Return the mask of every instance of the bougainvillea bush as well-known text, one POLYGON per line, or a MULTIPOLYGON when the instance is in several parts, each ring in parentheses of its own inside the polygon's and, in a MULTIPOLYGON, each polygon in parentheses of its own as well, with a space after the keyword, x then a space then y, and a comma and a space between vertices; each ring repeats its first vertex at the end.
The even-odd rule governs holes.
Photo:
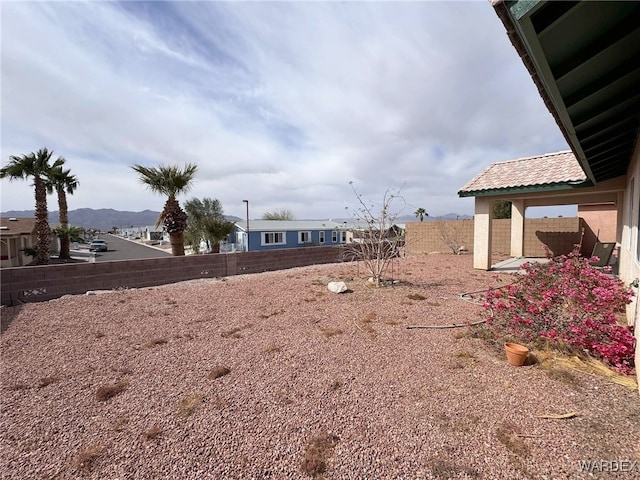
POLYGON ((636 340, 630 327, 619 325, 617 318, 625 309, 625 305, 632 301, 633 291, 619 279, 595 268, 592 263, 598 259, 581 257, 577 250, 567 255, 548 258, 548 263, 530 263, 523 265, 524 274, 515 274, 510 279, 513 283, 488 290, 484 302, 486 322, 482 327, 492 332, 494 339, 506 338, 534 344, 541 340, 553 345, 599 358, 621 373, 630 374, 634 373, 634 352, 636 340))

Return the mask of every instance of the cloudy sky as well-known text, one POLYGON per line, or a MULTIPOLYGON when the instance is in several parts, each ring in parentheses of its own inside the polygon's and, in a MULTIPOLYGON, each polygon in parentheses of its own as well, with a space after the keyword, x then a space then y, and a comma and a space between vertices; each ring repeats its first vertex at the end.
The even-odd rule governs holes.
MULTIPOLYGON (((81 185, 69 201, 69 208, 111 208, 130 211, 161 210, 165 199, 144 190, 130 166, 195 163, 200 167, 193 189, 181 199, 210 197, 220 199, 227 214, 245 217, 244 198, 249 200, 251 218, 285 207, 301 219, 345 216, 345 207, 356 206, 350 180, 366 200, 378 201, 388 187, 401 188, 405 202, 395 209, 410 214, 420 206, 433 216, 449 213, 473 214, 473 199, 459 199, 456 191, 491 162, 568 149, 488 0, 468 2, 58 2, 1 2, 1 145, 3 166, 11 157, 47 147, 64 158, 81 185)), ((30 182, 1 182, 1 210, 33 209, 34 203, 30 182)), ((54 198, 50 196, 50 211, 58 209, 54 198)))

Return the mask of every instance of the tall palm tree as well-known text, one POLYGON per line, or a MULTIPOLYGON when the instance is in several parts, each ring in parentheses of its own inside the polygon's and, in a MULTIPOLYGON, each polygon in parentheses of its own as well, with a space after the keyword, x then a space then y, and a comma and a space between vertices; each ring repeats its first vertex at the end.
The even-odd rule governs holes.
POLYGON ((425 216, 427 216, 428 218, 429 215, 424 208, 420 207, 414 213, 416 217, 420 219, 421 223, 423 221, 425 216))
POLYGON ((49 263, 50 231, 48 220, 46 179, 51 169, 60 167, 64 162, 61 157, 52 164, 50 162, 53 152, 43 148, 34 153, 18 156, 11 156, 8 164, 0 170, 0 178, 7 178, 11 180, 34 178, 35 204, 36 256, 34 262, 38 265, 43 265, 49 263))
MULTIPOLYGON (((67 194, 72 195, 79 185, 78 179, 70 173, 69 169, 64 170, 60 164, 57 168, 52 168, 48 175, 46 184, 48 193, 53 193, 54 189, 57 195, 59 210, 59 219, 61 227, 57 232, 60 239, 60 246, 59 259, 70 260, 70 241, 68 227, 69 229, 68 215, 67 194)), ((59 160, 65 161, 61 157, 59 160)))
POLYGON ((173 256, 184 255, 184 232, 187 227, 187 214, 182 210, 176 197, 180 194, 185 193, 190 190, 197 168, 196 164, 186 164, 183 170, 176 166, 147 167, 140 165, 132 165, 133 170, 139 174, 139 180, 153 192, 168 196, 168 198, 156 224, 157 228, 162 222, 170 236, 173 256))

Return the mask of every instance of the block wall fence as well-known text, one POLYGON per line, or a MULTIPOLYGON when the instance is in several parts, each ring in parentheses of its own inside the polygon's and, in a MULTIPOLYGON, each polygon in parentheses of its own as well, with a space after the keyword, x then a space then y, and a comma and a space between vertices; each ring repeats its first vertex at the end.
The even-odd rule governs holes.
MULTIPOLYGON (((267 251, 247 252, 104 262, 63 264, 6 268, 0 269, 0 282, 1 304, 9 306, 27 302, 46 301, 69 294, 82 294, 91 290, 110 290, 124 288, 142 288, 202 278, 213 278, 286 269, 296 267, 339 262, 342 258, 343 249, 339 247, 316 247, 310 247, 267 251)), ((579 241, 584 221, 579 218, 525 219, 525 256, 543 256, 542 244, 547 244, 556 255, 569 253, 579 241)), ((407 253, 414 254, 451 251, 439 237, 437 224, 433 222, 410 222, 406 224, 407 253)), ((509 255, 510 250, 510 220, 493 220, 492 253, 509 255)), ((469 251, 473 252, 473 220, 456 220, 457 236, 469 251)))
POLYGON ((244 252, 147 259, 89 263, 56 264, 52 265, 4 268, 0 272, 1 304, 9 306, 25 302, 46 301, 69 294, 83 294, 88 291, 148 287, 202 278, 213 278, 285 269, 302 266, 339 262, 343 250, 338 247, 308 247, 302 248, 252 252, 244 252))
MULTIPOLYGON (((531 257, 541 257, 545 255, 543 245, 547 245, 555 255, 567 254, 573 250, 575 244, 580 242, 581 233, 586 224, 582 218, 576 217, 546 218, 525 219, 524 230, 524 256, 531 257)), ((469 252, 473 252, 474 220, 459 220, 455 221, 437 222, 406 222, 406 248, 408 253, 417 254, 451 251, 441 238, 440 233, 443 228, 454 234, 459 244, 464 245, 469 252)), ((492 253, 497 254, 509 255, 511 236, 509 219, 492 220, 492 253)))

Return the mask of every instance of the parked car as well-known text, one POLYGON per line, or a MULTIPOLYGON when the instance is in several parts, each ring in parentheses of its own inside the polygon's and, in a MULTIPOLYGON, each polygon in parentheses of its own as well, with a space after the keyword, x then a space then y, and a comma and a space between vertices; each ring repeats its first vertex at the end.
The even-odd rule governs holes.
POLYGON ((102 251, 106 252, 108 248, 107 245, 108 245, 106 241, 98 239, 93 239, 95 240, 92 240, 89 246, 89 250, 98 252, 102 251))

